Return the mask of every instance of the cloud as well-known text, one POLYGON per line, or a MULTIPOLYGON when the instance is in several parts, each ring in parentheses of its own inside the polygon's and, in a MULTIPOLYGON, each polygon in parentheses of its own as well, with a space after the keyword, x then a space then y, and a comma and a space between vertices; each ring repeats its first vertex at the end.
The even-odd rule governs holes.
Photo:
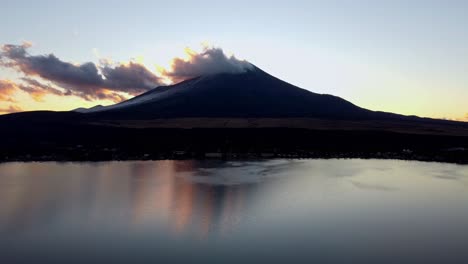
MULTIPOLYGON (((92 62, 88 62, 80 64, 75 64, 63 61, 53 54, 32 56, 26 50, 31 46, 28 42, 21 45, 12 45, 10 44, 1 46, 0 59, 0 65, 4 67, 12 68, 29 77, 35 76, 48 81, 70 92, 64 95, 71 95, 79 96, 87 100, 108 99, 115 102, 119 102, 127 98, 120 94, 121 92, 133 95, 139 94, 155 87, 162 83, 161 78, 150 72, 147 68, 140 64, 132 62, 124 64, 113 64, 107 63, 103 65, 97 65, 92 62)), ((47 90, 54 93, 54 90, 35 85, 42 90, 47 90)))
POLYGON ((0 101, 16 102, 13 98, 17 91, 22 91, 26 93, 31 96, 34 100, 38 101, 42 101, 44 96, 50 94, 62 96, 63 95, 72 95, 71 91, 64 92, 47 84, 44 84, 34 79, 25 77, 20 79, 22 82, 16 82, 9 80, 0 80, 0 101))
POLYGON ((16 92, 17 88, 16 84, 12 81, 8 80, 0 80, 0 101, 5 101, 14 102, 14 100, 11 96, 16 92))
POLYGON ((38 101, 42 101, 43 97, 48 94, 51 94, 60 96, 69 95, 73 95, 73 92, 71 91, 64 92, 60 90, 55 88, 48 84, 44 84, 34 79, 33 79, 25 77, 20 79, 26 84, 16 84, 19 89, 29 94, 34 100, 38 101))
POLYGON ((104 86, 111 89, 129 93, 135 95, 148 90, 154 88, 158 85, 162 84, 162 79, 151 72, 144 66, 140 64, 132 62, 125 64, 114 65, 108 64, 104 65, 101 69, 102 74, 105 75, 104 86))
POLYGON ((462 117, 454 118, 443 117, 441 118, 440 119, 452 121, 455 121, 468 122, 468 113, 464 113, 466 114, 462 117))
POLYGON ((199 53, 187 48, 186 50, 187 58, 176 58, 172 60, 170 69, 163 71, 163 74, 174 82, 176 82, 204 75, 223 73, 241 73, 253 68, 253 65, 244 60, 240 60, 233 56, 227 56, 221 48, 209 47, 204 47, 203 51, 199 53))
POLYGON ((23 111, 23 109, 18 106, 14 105, 10 105, 9 107, 1 108, 0 109, 0 113, 10 113, 23 111))
POLYGON ((173 58, 170 69, 164 69, 157 75, 150 71, 142 64, 132 61, 125 63, 117 63, 101 58, 98 63, 88 62, 76 64, 62 60, 53 54, 41 55, 32 55, 27 51, 31 46, 30 42, 19 45, 8 44, 0 46, 0 66, 13 69, 24 76, 14 81, 2 81, 0 89, 0 101, 13 101, 12 96, 16 89, 28 93, 35 101, 43 101, 46 95, 67 96, 77 96, 89 101, 98 100, 110 100, 114 102, 120 102, 126 100, 129 95, 133 96, 140 94, 158 86, 163 85, 169 80, 173 83, 200 76, 221 73, 242 73, 254 67, 249 62, 226 55, 222 49, 218 48, 205 46, 200 53, 186 48, 187 58, 173 58))
POLYGON ((14 82, 9 80, 0 80, 0 102, 7 102, 12 103, 7 107, 0 107, 0 113, 7 113, 23 111, 20 107, 15 104, 16 102, 12 97, 16 92, 18 88, 14 82))

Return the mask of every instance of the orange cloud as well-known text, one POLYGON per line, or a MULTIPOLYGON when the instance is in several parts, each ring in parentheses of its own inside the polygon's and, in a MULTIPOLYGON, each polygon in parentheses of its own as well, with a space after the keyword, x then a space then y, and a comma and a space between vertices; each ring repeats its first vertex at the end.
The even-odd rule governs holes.
POLYGON ((165 85, 169 81, 174 83, 204 75, 220 73, 236 73, 243 72, 254 67, 250 63, 225 54, 223 49, 205 46, 201 53, 186 48, 186 58, 173 58, 170 69, 161 69, 159 75, 152 73, 143 64, 133 61, 126 63, 115 63, 109 60, 101 59, 99 63, 87 62, 79 64, 75 64, 61 60, 53 54, 41 55, 32 55, 28 53, 31 43, 24 43, 20 45, 13 45, 9 44, 0 46, 0 66, 14 70, 25 76, 15 81, 2 81, 0 91, 0 101, 13 101, 12 96, 16 91, 23 91, 36 101, 43 102, 46 95, 67 96, 76 96, 88 101, 107 100, 117 103, 161 85, 165 85))
MULTIPOLYGON (((36 101, 43 101, 44 96, 49 94, 61 96, 63 95, 67 95, 66 93, 60 90, 55 88, 48 84, 44 84, 34 79, 25 77, 20 79, 26 84, 17 84, 18 88, 27 93, 36 101)), ((68 94, 71 95, 73 94, 68 94)))
POLYGON ((162 83, 161 79, 150 71, 144 66, 136 62, 111 64, 107 63, 101 65, 97 65, 92 62, 88 62, 80 64, 73 64, 69 62, 63 61, 52 54, 44 55, 31 55, 26 51, 31 45, 27 43, 20 45, 5 45, 1 46, 0 57, 0 66, 13 69, 26 76, 29 81, 33 76, 50 82, 67 91, 60 94, 61 91, 51 87, 29 83, 29 87, 23 90, 29 93, 37 100, 41 100, 45 91, 57 95, 71 95, 78 96, 88 101, 107 99, 115 102, 119 102, 127 98, 120 93, 136 95, 156 87, 162 83))
POLYGON ((4 101, 15 102, 15 100, 11 97, 18 91, 22 91, 26 93, 30 96, 36 101, 42 101, 43 97, 48 94, 61 95, 65 95, 65 93, 49 85, 43 84, 36 80, 29 78, 21 78, 21 82, 14 82, 10 80, 0 80, 0 101, 4 101))
POLYGON ((11 105, 8 107, 4 108, 0 108, 0 113, 4 114, 8 113, 19 112, 23 111, 23 109, 16 105, 11 105))
POLYGON ((0 101, 5 101, 14 102, 14 100, 11 96, 17 91, 17 87, 15 83, 9 80, 0 80, 0 101))

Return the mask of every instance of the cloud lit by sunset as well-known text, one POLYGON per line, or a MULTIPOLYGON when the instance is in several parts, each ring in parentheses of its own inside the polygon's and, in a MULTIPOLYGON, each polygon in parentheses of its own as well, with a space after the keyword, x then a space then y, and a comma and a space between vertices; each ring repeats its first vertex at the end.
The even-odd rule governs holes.
POLYGON ((13 0, 2 2, 0 30, 0 220, 0 263, 144 263, 334 263, 468 263, 468 205, 468 1, 372 1, 368 0, 334 1, 173 0, 101 1, 13 0))
MULTIPOLYGON (((161 66, 157 58, 149 62, 141 55, 118 61, 101 55, 96 48, 91 51, 98 61, 72 62, 66 58, 62 58, 49 51, 44 54, 35 54, 30 51, 36 46, 28 42, 20 44, 5 44, 0 46, 0 72, 10 72, 6 75, 0 75, 0 114, 22 111, 41 110, 69 110, 81 107, 91 107, 97 105, 108 105, 121 102, 159 86, 172 84, 198 76, 221 73, 241 73, 254 67, 251 63, 227 53, 222 49, 205 43, 197 50, 186 47, 183 51, 183 56, 171 58, 166 66, 161 66)), ((366 86, 382 85, 379 90, 389 90, 411 85, 417 87, 417 83, 405 81, 403 76, 392 73, 379 74, 373 69, 368 69, 368 80, 363 79, 361 87, 349 82, 349 75, 354 80, 360 80, 363 73, 359 72, 359 68, 340 69, 335 67, 339 62, 330 61, 326 56, 310 61, 311 75, 307 77, 315 81, 316 85, 312 87, 304 87, 316 92, 329 83, 340 83, 339 89, 353 87, 359 91, 355 96, 366 102, 368 108, 376 110, 386 110, 380 107, 382 97, 402 113, 413 114, 420 106, 416 103, 408 105, 400 99, 400 95, 394 92, 384 97, 377 93, 371 96, 377 90, 366 86), (335 76, 338 71, 341 75, 335 76)), ((454 120, 468 120, 468 116, 455 112, 457 105, 451 104, 452 112, 428 113, 419 115, 454 120)), ((414 98, 403 97, 409 102, 417 102, 414 98)), ((448 100, 449 93, 438 98, 448 100)), ((305 70, 297 66, 297 71, 305 70)), ((459 109, 464 113, 465 109, 459 109)))
POLYGON ((189 48, 185 48, 185 58, 175 58, 171 61, 169 69, 162 69, 161 74, 169 79, 174 83, 199 76, 220 73, 240 73, 252 68, 252 64, 244 60, 239 60, 233 55, 229 56, 220 48, 210 47, 209 45, 205 44, 202 51, 198 52, 189 48))
POLYGON ((19 75, 13 80, 0 80, 0 112, 5 113, 20 111, 24 109, 31 110, 38 109, 69 110, 67 106, 63 108, 55 109, 49 106, 53 97, 67 98, 83 105, 96 104, 102 104, 106 105, 121 102, 158 86, 175 83, 202 75, 226 72, 231 73, 236 73, 244 71, 252 67, 247 61, 239 60, 235 57, 226 55, 222 49, 205 45, 202 51, 197 52, 189 48, 185 49, 185 58, 173 58, 168 69, 161 67, 155 72, 148 69, 143 63, 143 58, 126 62, 114 62, 110 59, 100 58, 98 63, 90 62, 78 63, 72 63, 57 57, 53 53, 45 55, 32 55, 27 51, 32 45, 26 42, 20 45, 8 44, 1 46, 0 61, 0 67, 13 70, 19 75), (23 98, 27 96, 34 101, 31 105, 23 98), (28 107, 34 104, 34 108, 28 107))

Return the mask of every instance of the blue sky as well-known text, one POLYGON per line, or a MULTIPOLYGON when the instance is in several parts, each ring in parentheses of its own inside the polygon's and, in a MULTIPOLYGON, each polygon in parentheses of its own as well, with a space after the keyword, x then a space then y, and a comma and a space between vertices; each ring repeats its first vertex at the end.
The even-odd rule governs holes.
MULTIPOLYGON (((468 111, 468 61, 468 2, 460 1, 252 1, 47 1, 9 1, 1 4, 3 21, 0 25, 0 44, 20 44, 24 41, 33 42, 29 52, 33 54, 54 54, 63 60, 78 63, 98 60, 96 54, 118 61, 127 61, 132 58, 143 58, 145 65, 166 65, 172 57, 183 55, 184 47, 199 47, 200 42, 208 42, 251 62, 270 73, 291 83, 315 92, 335 94, 366 108, 432 117, 463 118, 468 111)), ((10 70, 2 69, 0 73, 0 79, 11 79, 16 77, 10 70)))

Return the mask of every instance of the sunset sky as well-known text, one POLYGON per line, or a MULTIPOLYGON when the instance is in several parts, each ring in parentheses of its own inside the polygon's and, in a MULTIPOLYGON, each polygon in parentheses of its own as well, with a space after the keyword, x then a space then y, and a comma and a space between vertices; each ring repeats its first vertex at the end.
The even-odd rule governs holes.
POLYGON ((249 61, 272 75, 298 86, 319 93, 334 94, 368 109, 438 118, 468 120, 468 1, 426 1, 363 1, 266 1, 138 1, 44 1, 4 1, 1 6, 3 21, 0 25, 0 113, 34 110, 67 110, 101 104, 108 105, 141 93, 156 86, 178 81, 200 73, 194 65, 198 63, 210 68, 206 57, 222 56, 221 47, 226 55, 226 64, 238 60, 229 56, 249 61))

